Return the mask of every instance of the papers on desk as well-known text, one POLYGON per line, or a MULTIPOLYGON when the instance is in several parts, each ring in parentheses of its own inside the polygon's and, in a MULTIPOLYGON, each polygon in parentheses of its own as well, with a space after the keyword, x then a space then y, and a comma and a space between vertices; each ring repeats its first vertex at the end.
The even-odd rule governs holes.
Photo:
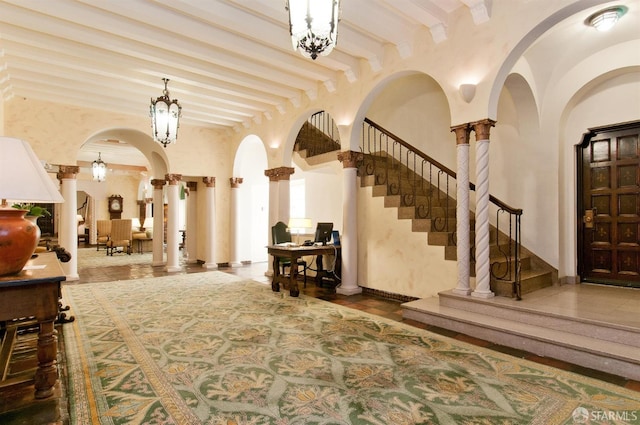
POLYGON ((276 246, 287 247, 295 247, 299 246, 295 243, 291 242, 282 242, 284 243, 280 243, 276 244, 276 246))

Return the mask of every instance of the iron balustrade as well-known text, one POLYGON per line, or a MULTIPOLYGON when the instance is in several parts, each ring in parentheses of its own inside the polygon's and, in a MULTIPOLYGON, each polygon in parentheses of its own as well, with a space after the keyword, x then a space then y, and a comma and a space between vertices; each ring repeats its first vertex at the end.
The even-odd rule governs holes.
MULTIPOLYGON (((456 173, 407 142, 365 117, 363 125, 361 150, 365 158, 360 169, 364 174, 374 176, 376 185, 387 185, 387 195, 399 196, 401 207, 414 207, 416 219, 431 219, 431 232, 446 232, 451 245, 455 245, 457 241, 455 218, 456 173)), ((499 280, 512 282, 512 294, 517 300, 521 300, 521 223, 522 209, 513 208, 490 194, 489 200, 496 210, 495 220, 491 225, 492 238, 495 242, 490 268, 492 277, 499 280)), ((471 246, 471 257, 474 262, 475 245, 471 246)), ((469 183, 470 189, 475 191, 475 184, 469 183)), ((473 231, 470 240, 475 242, 473 231)))
POLYGON ((324 111, 320 111, 310 116, 304 123, 297 136, 294 150, 299 151, 306 150, 308 158, 314 156, 340 149, 339 134, 337 127, 332 117, 324 111))

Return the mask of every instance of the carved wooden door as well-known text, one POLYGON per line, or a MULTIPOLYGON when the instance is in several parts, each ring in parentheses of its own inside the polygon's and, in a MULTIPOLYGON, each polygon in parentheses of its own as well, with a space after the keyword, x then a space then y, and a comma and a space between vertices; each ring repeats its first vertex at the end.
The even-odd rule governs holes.
POLYGON ((640 121, 589 130, 578 148, 578 179, 579 183, 578 204, 579 223, 578 228, 578 262, 579 272, 583 281, 635 287, 640 287, 640 121))

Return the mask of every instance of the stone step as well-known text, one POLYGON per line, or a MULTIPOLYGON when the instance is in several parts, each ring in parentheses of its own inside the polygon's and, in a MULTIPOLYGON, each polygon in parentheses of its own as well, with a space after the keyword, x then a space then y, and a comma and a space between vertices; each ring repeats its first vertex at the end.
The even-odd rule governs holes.
MULTIPOLYGON (((635 380, 640 380, 640 337, 635 329, 590 322, 583 319, 575 320, 557 315, 535 311, 528 311, 523 308, 493 307, 486 300, 468 296, 457 296, 473 300, 463 303, 442 305, 440 300, 435 297, 403 303, 403 318, 412 320, 451 330, 506 346, 526 351, 537 355, 561 360, 635 380), (473 301, 477 303, 476 307, 472 306, 473 301)), ((497 297, 490 301, 511 300, 497 297)), ((444 298, 441 292, 440 299, 444 298)))

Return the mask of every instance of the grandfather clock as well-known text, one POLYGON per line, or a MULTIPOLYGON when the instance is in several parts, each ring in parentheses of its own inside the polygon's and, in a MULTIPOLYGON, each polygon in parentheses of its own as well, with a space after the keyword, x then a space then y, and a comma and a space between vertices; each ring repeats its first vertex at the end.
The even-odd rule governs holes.
POLYGON ((110 219, 121 219, 123 200, 122 196, 118 195, 113 195, 108 198, 108 208, 110 215, 110 219))

